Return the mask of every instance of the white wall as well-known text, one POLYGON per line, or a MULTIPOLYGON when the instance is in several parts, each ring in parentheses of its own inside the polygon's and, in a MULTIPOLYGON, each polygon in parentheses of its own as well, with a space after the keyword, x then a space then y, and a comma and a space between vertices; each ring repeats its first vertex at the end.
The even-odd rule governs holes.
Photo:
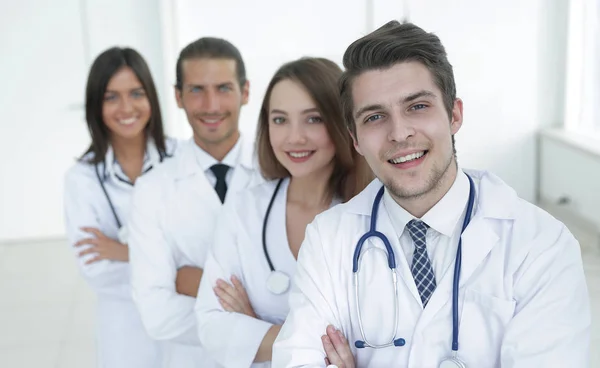
MULTIPOLYGON (((175 55, 188 44, 201 37, 211 36, 224 38, 233 43, 240 50, 246 66, 247 76, 250 82, 250 103, 242 109, 240 125, 241 132, 250 139, 254 138, 259 110, 268 82, 279 66, 288 61, 304 56, 320 56, 329 58, 341 65, 342 56, 346 46, 352 41, 366 32, 366 2, 362 0, 266 0, 262 1, 222 0, 218 2, 190 0, 180 0, 173 3, 173 18, 172 23, 175 27, 176 41, 173 45, 175 55)), ((175 114, 181 135, 192 135, 184 114, 180 111, 175 114)), ((173 72, 172 76, 174 84, 175 59, 169 67, 173 72)))
POLYGON ((132 46, 145 55, 157 84, 169 133, 182 138, 191 134, 187 121, 174 103, 172 86, 175 78, 175 60, 181 48, 194 39, 204 36, 226 37, 239 47, 246 61, 251 87, 250 104, 243 109, 241 131, 253 139, 259 107, 269 78, 283 62, 305 55, 329 57, 340 64, 343 51, 353 40, 393 18, 399 19, 408 13, 413 22, 440 35, 455 69, 459 95, 465 102, 465 123, 457 138, 460 164, 466 167, 485 168, 492 170, 514 187, 525 199, 534 200, 536 189, 536 150, 535 131, 540 127, 557 125, 562 117, 564 46, 567 1, 511 0, 496 2, 472 0, 430 0, 410 1, 406 4, 396 0, 278 0, 255 2, 232 0, 214 2, 195 0, 67 0, 56 3, 39 0, 0 3, 0 46, 7 57, 0 58, 0 72, 4 87, 0 93, 0 110, 4 114, 0 126, 0 166, 3 177, 0 186, 0 242, 15 239, 57 236, 63 235, 62 182, 64 173, 89 142, 81 108, 88 65, 99 52, 112 45, 132 46))
MULTIPOLYGON (((3 56, 0 60, 0 79, 3 85, 0 95, 0 109, 2 116, 0 123, 0 168, 3 176, 0 185, 0 242, 36 238, 56 237, 64 235, 63 212, 63 180, 65 171, 85 149, 89 142, 83 107, 85 82, 91 61, 103 50, 114 45, 125 45, 135 47, 145 56, 156 79, 160 81, 164 79, 163 73, 159 9, 159 0, 63 0, 56 2, 41 0, 23 0, 16 2, 0 2, 0 47, 3 56)), ((158 85, 160 95, 164 98, 164 82, 158 85)))
MULTIPOLYGON (((302 55, 327 56, 340 63, 345 48, 355 39, 392 19, 400 19, 407 14, 411 21, 427 30, 438 34, 446 48, 455 72, 458 94, 464 101, 464 126, 456 137, 459 161, 463 167, 489 169, 513 186, 523 198, 534 202, 537 190, 537 155, 535 134, 539 127, 554 124, 562 117, 564 46, 566 27, 566 5, 564 1, 526 0, 481 1, 477 0, 424 0, 407 2, 386 0, 340 0, 299 2, 270 0, 257 3, 238 0, 224 0, 217 5, 203 1, 181 0, 176 3, 173 23, 177 25, 177 48, 181 48, 194 39, 214 34, 228 39, 240 48, 248 66, 248 72, 252 85, 250 105, 244 109, 241 131, 253 135, 259 106, 268 81, 279 64, 302 55), (314 5, 319 11, 312 11, 314 5)), ((182 130, 189 129, 183 115, 178 112, 177 123, 182 130)))
POLYGON ((541 151, 540 171, 541 175, 540 186, 540 198, 542 202, 555 207, 559 215, 574 216, 582 223, 587 223, 590 231, 600 236, 600 147, 595 139, 573 133, 568 133, 561 129, 545 130, 540 138, 541 146, 541 151))
POLYGON ((417 24, 438 34, 446 47, 455 72, 458 96, 464 100, 464 125, 456 137, 459 161, 464 167, 488 169, 494 172, 516 189, 523 198, 534 202, 536 190, 536 132, 539 127, 561 115, 562 99, 560 93, 562 76, 556 69, 561 67, 560 55, 566 27, 557 10, 564 6, 557 1, 535 0, 513 0, 493 1, 465 0, 448 1, 436 0, 411 1, 411 19, 417 24))

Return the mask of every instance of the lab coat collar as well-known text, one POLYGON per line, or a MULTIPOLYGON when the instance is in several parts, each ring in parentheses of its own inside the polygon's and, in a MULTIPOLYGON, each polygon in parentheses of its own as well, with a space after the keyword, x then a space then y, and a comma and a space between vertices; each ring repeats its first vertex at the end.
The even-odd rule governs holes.
MULTIPOLYGON (((199 172, 204 172, 210 168, 213 164, 218 163, 214 158, 198 147, 193 138, 184 143, 179 153, 180 157, 179 164, 176 174, 176 179, 182 179, 193 175, 199 172)), ((256 166, 254 158, 253 149, 252 145, 245 142, 244 136, 240 136, 233 148, 227 155, 222 162, 232 167, 236 167, 238 164, 248 169, 252 169, 256 166)))
MULTIPOLYGON (((459 170, 455 180, 446 195, 432 208, 421 218, 430 228, 448 237, 451 237, 457 226, 459 220, 464 212, 468 201, 469 193, 469 182, 467 177, 463 171, 459 170)), ((397 233, 401 235, 408 222, 416 218, 407 211, 396 203, 386 188, 383 198, 383 203, 391 218, 397 233)))
MULTIPOLYGON (((163 160, 153 139, 149 138, 147 141, 143 165, 142 172, 143 174, 153 168, 153 166, 161 162, 163 160)), ((113 147, 109 144, 103 164, 104 166, 104 179, 109 177, 116 178, 117 174, 124 176, 125 175, 119 165, 116 159, 113 147)), ((121 179, 116 181, 122 181, 121 179)))
MULTIPOLYGON (((458 170, 470 175, 474 182, 476 191, 475 198, 475 206, 474 217, 479 217, 495 219, 515 219, 515 206, 518 199, 516 192, 495 175, 487 171, 471 170, 458 170), (485 193, 484 198, 480 197, 480 193, 485 193)), ((370 216, 374 199, 382 184, 378 179, 374 179, 361 193, 347 202, 346 207, 347 211, 352 213, 366 216, 370 216)))

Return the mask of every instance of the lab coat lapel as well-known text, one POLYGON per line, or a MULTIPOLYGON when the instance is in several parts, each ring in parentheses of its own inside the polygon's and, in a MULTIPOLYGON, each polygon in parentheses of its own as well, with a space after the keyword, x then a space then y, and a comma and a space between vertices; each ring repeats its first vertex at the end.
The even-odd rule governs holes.
MULTIPOLYGON (((462 261, 459 287, 465 284, 473 274, 473 273, 494 247, 498 244, 499 238, 490 226, 487 219, 481 217, 474 217, 462 236, 462 261)), ((454 273, 455 257, 443 276, 438 282, 437 288, 432 295, 416 327, 421 328, 427 325, 440 310, 447 304, 451 303, 454 273)))
MULTIPOLYGON (((192 186, 191 191, 196 192, 198 196, 195 198, 202 198, 203 202, 208 203, 211 208, 221 205, 220 199, 211 185, 202 168, 199 164, 194 153, 195 145, 194 141, 190 140, 185 147, 182 147, 181 158, 178 169, 177 180, 181 181, 183 186, 192 186)), ((190 205, 197 205, 202 206, 202 204, 199 203, 190 205)))
MULTIPOLYGON (((254 155, 252 149, 252 145, 245 142, 245 140, 241 140, 241 146, 240 155, 238 158, 238 163, 234 170, 230 185, 229 186, 227 192, 230 193, 235 193, 242 189, 246 188, 251 181, 253 176, 254 166, 254 155)), ((243 139, 243 137, 238 138, 243 139)))

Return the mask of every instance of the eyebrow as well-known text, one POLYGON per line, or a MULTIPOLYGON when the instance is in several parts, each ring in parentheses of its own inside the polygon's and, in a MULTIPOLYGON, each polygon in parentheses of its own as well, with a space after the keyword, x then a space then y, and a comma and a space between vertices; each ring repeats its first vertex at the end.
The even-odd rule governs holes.
MULTIPOLYGON (((401 103, 404 104, 411 102, 420 98, 426 97, 430 97, 435 98, 436 96, 432 91, 423 90, 408 95, 401 99, 401 103)), ((365 113, 375 111, 379 111, 384 110, 384 106, 380 104, 372 104, 363 107, 358 110, 354 116, 355 120, 356 119, 365 113)))
MULTIPOLYGON (((311 108, 301 111, 302 114, 305 114, 315 112, 319 112, 319 109, 315 107, 316 108, 311 108)), ((273 114, 280 114, 287 115, 287 111, 286 113, 285 111, 276 109, 272 109, 271 112, 273 114)))
POLYGON ((363 107, 358 110, 354 116, 355 120, 356 119, 365 113, 373 111, 383 110, 384 108, 384 106, 380 104, 372 104, 363 107))
MULTIPOLYGON (((227 86, 233 86, 234 84, 233 82, 229 81, 225 81, 223 82, 212 84, 213 87, 214 86, 218 87, 227 86)), ((185 87, 190 88, 204 88, 208 86, 206 85, 190 83, 187 83, 189 84, 185 84, 185 87)), ((210 87, 211 85, 208 85, 210 87)))
POLYGON ((402 103, 408 103, 420 98, 427 97, 435 98, 436 96, 433 92, 425 90, 421 90, 423 91, 416 92, 407 96, 402 99, 402 103))
MULTIPOLYGON (((144 89, 144 87, 142 86, 134 88, 133 88, 128 91, 131 92, 141 90, 143 91, 144 89)), ((119 93, 119 91, 117 91, 108 89, 104 92, 107 93, 119 93)))

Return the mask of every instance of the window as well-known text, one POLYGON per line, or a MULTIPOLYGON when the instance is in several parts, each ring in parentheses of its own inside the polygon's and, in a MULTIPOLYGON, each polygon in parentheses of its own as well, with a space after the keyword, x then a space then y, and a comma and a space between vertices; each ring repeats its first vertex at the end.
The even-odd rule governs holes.
POLYGON ((566 130, 600 138, 600 0, 571 0, 570 5, 567 57, 566 88, 565 123, 566 130))

